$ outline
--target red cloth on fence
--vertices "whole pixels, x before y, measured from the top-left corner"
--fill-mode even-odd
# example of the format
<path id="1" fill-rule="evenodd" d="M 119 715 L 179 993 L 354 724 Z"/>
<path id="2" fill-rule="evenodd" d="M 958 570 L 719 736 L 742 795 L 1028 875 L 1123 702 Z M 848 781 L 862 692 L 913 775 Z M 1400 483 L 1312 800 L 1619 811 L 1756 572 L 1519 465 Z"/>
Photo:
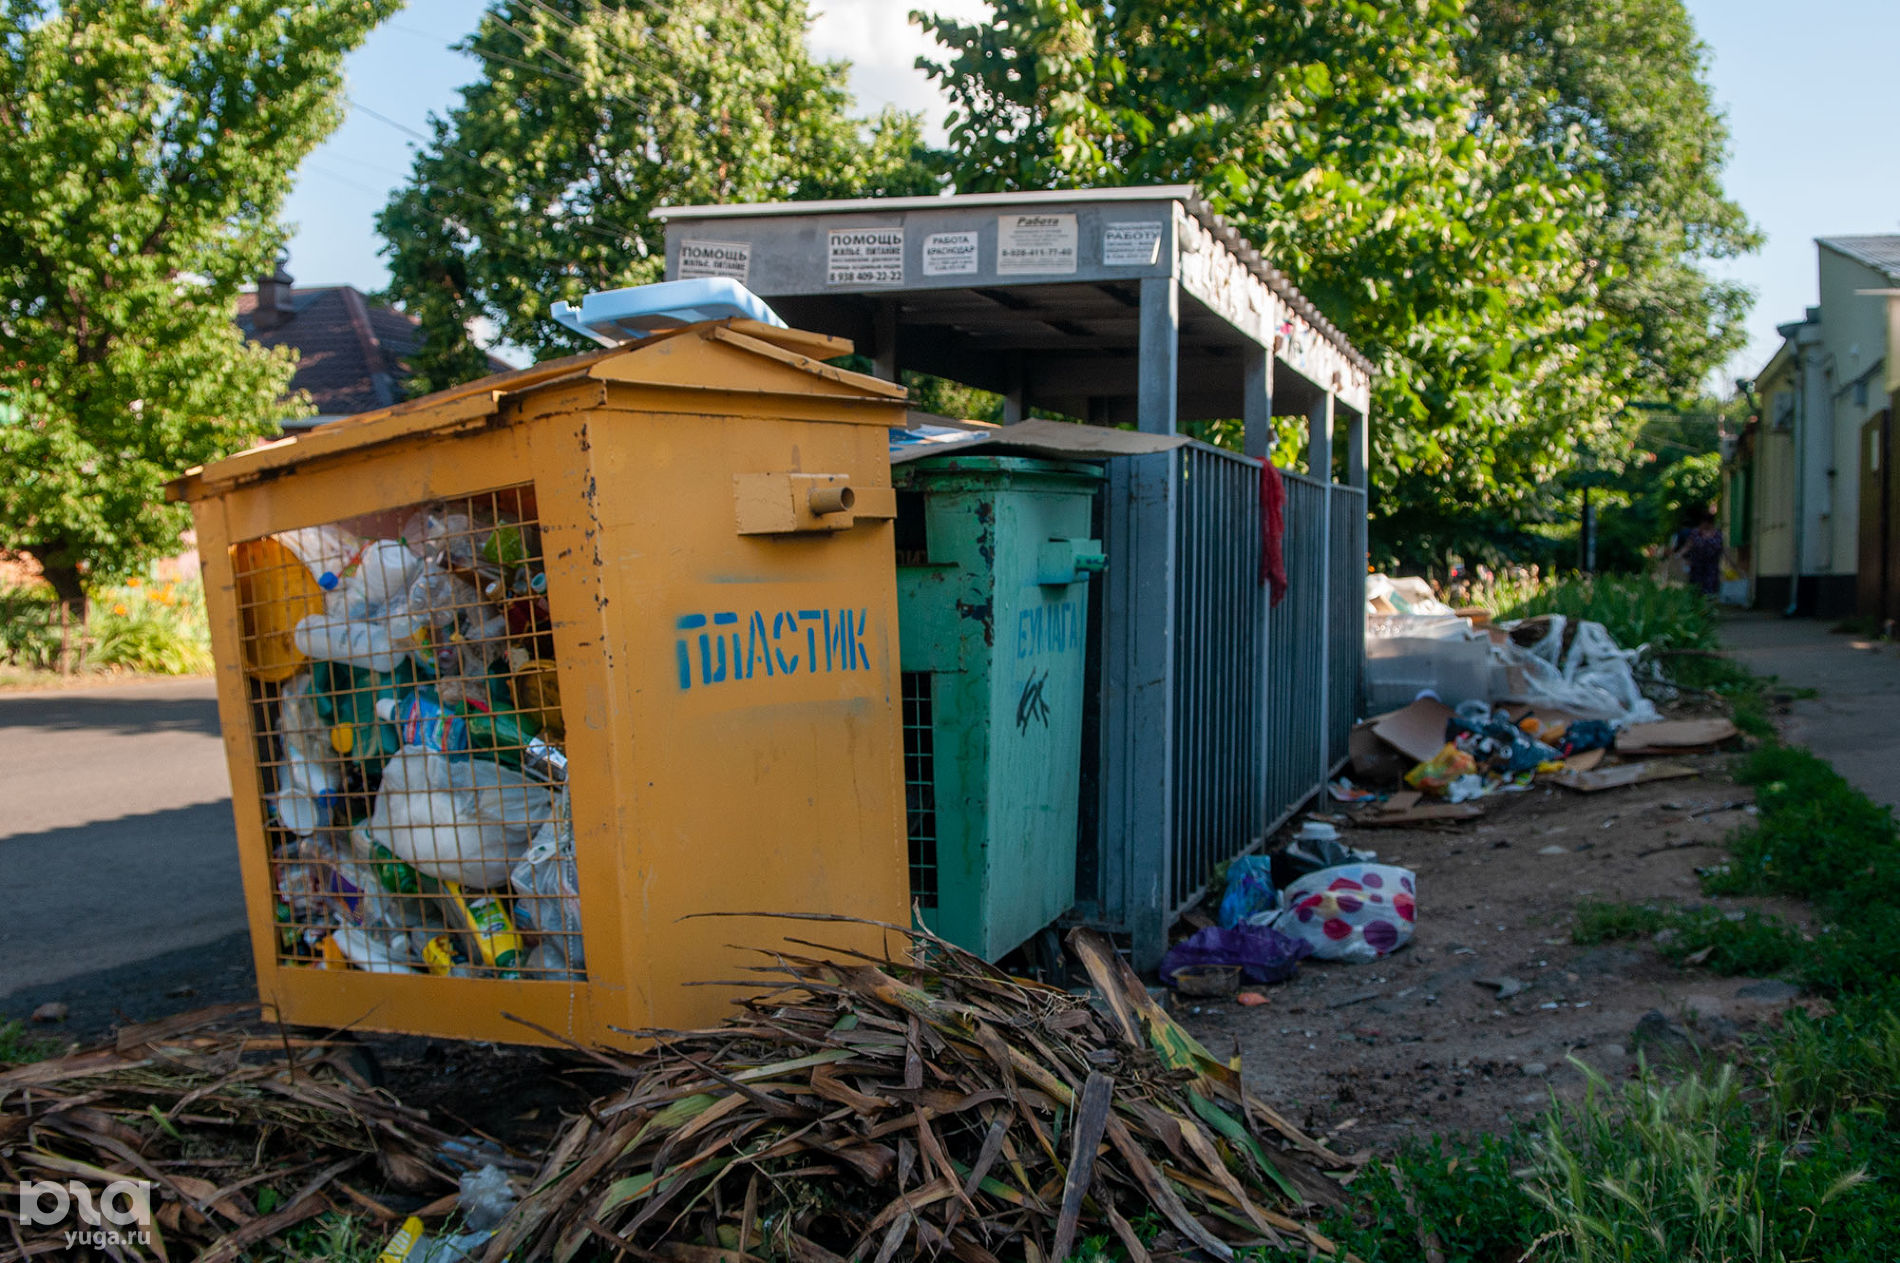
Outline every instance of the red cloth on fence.
<path id="1" fill-rule="evenodd" d="M 1270 460 L 1262 460 L 1260 496 L 1261 518 L 1261 554 L 1260 581 L 1270 585 L 1270 607 L 1276 606 L 1284 599 L 1289 585 L 1283 550 L 1287 493 L 1281 474 Z"/>

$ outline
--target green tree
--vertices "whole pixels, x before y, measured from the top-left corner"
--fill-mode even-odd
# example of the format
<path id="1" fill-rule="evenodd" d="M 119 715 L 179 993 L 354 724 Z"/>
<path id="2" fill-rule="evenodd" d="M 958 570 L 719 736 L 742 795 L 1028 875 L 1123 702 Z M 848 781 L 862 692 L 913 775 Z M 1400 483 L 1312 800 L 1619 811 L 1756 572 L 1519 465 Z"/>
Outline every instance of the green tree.
<path id="1" fill-rule="evenodd" d="M 936 186 L 916 118 L 888 111 L 867 127 L 849 118 L 844 63 L 815 63 L 805 47 L 809 18 L 804 0 L 682 0 L 664 5 L 576 0 L 503 0 L 491 7 L 464 48 L 483 60 L 483 78 L 464 90 L 462 103 L 434 124 L 434 142 L 417 158 L 411 179 L 378 217 L 393 277 L 389 295 L 422 322 L 426 341 L 410 389 L 431 391 L 489 371 L 470 328 L 485 319 L 508 341 L 542 356 L 568 353 L 590 345 L 548 319 L 549 303 L 598 290 L 658 280 L 662 270 L 664 231 L 647 214 L 657 205 L 926 192 Z"/>
<path id="2" fill-rule="evenodd" d="M 269 266 L 285 239 L 276 218 L 298 163 L 337 122 L 341 60 L 397 0 L 227 0 L 154 4 L 147 0 L 0 0 L 0 393 L 11 406 L 0 412 L 0 547 L 33 555 L 72 614 L 84 618 L 85 578 L 121 575 L 176 547 L 189 515 L 163 502 L 162 483 L 184 468 L 242 448 L 274 427 L 293 363 L 245 342 L 233 323 L 237 287 Z"/>
<path id="3" fill-rule="evenodd" d="M 1537 64 L 1525 50 L 1506 55 L 1464 0 L 1228 3 L 1223 0 L 1000 0 L 984 24 L 922 18 L 950 55 L 927 66 L 953 101 L 949 170 L 958 189 L 978 190 L 1193 181 L 1374 359 L 1375 549 L 1417 565 L 1560 512 L 1562 474 L 1584 450 L 1617 448 L 1616 418 L 1629 399 L 1653 394 L 1659 364 L 1672 384 L 1700 377 L 1732 343 L 1732 297 L 1715 290 L 1671 326 L 1666 282 L 1702 283 L 1692 253 L 1669 256 L 1667 233 L 1643 247 L 1656 262 L 1639 282 L 1626 279 L 1640 250 L 1605 259 L 1606 220 L 1631 214 L 1640 201 L 1613 183 L 1628 174 L 1606 160 L 1628 120 L 1598 78 L 1614 72 L 1582 59 Z M 1699 82 L 1670 103 L 1701 112 L 1703 147 L 1670 160 L 1713 181 L 1722 141 Z M 1586 107 L 1602 125 L 1594 134 L 1575 117 Z M 1597 91 L 1582 107 L 1561 95 Z"/>
<path id="4" fill-rule="evenodd" d="M 1602 213 L 1586 224 L 1579 239 L 1602 276 L 1598 305 L 1618 372 L 1637 385 L 1645 399 L 1685 406 L 1697 401 L 1707 376 L 1743 344 L 1751 294 L 1739 284 L 1711 279 L 1703 265 L 1759 249 L 1760 235 L 1720 185 L 1729 134 L 1707 84 L 1707 49 L 1698 39 L 1682 0 L 1471 0 L 1476 32 L 1464 54 L 1469 73 L 1480 84 L 1489 108 L 1510 111 L 1523 120 L 1538 147 L 1565 152 L 1575 169 L 1592 174 L 1604 192 Z"/>

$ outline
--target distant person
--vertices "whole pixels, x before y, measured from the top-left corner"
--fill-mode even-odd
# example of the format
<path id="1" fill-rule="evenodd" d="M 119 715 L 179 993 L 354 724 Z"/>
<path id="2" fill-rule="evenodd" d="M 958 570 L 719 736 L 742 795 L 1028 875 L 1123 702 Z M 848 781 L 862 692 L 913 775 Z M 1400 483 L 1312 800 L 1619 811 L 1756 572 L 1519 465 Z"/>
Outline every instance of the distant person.
<path id="1" fill-rule="evenodd" d="M 1698 516 L 1695 526 L 1678 543 L 1675 551 L 1687 564 L 1690 584 L 1713 598 L 1719 593 L 1721 578 L 1721 565 L 1725 549 L 1724 538 L 1712 509 L 1704 509 Z"/>

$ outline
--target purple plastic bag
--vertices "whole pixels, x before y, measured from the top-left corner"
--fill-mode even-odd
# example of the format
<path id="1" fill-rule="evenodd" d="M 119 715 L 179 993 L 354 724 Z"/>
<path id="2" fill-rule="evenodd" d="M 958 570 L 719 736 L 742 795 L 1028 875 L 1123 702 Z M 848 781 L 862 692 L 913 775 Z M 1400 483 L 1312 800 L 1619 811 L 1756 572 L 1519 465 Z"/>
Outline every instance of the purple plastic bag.
<path id="1" fill-rule="evenodd" d="M 1295 974 L 1298 960 L 1312 953 L 1311 945 L 1267 927 L 1242 924 L 1231 928 L 1208 927 L 1169 948 L 1158 971 L 1163 982 L 1173 986 L 1175 974 L 1184 969 L 1199 966 L 1240 966 L 1246 979 L 1258 983 L 1272 983 L 1286 980 Z"/>

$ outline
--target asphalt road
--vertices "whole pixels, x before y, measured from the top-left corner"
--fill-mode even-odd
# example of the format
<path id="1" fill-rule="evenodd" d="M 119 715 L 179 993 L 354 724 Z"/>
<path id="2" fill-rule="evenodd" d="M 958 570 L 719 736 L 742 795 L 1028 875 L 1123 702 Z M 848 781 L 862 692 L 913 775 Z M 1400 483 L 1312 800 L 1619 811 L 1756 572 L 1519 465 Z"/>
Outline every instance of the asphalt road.
<path id="1" fill-rule="evenodd" d="M 72 1032 L 89 1033 L 120 1017 L 145 1019 L 185 1007 L 253 995 L 225 758 L 211 681 L 187 680 L 0 694 L 0 1017 L 22 1017 L 42 1001 L 59 1000 L 73 1006 Z"/>

